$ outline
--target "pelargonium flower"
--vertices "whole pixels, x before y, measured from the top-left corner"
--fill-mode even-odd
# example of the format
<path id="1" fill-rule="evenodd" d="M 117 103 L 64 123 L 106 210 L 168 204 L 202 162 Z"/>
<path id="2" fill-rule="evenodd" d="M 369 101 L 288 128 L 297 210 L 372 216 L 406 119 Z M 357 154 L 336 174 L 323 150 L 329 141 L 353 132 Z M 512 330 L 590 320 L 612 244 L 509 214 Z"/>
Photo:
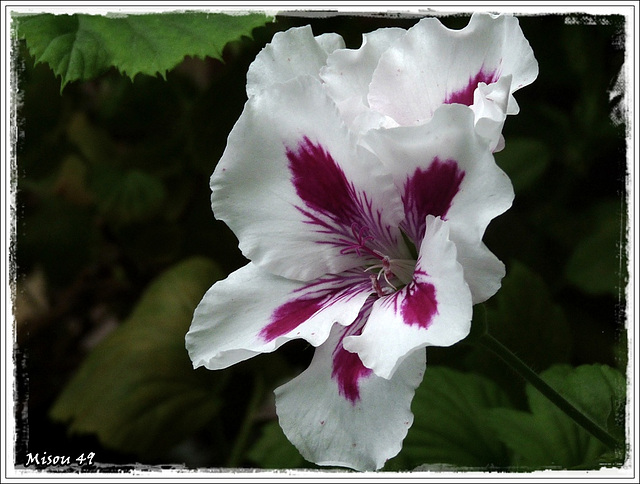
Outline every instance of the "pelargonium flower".
<path id="1" fill-rule="evenodd" d="M 426 346 L 450 346 L 468 336 L 473 304 L 487 299 L 498 290 L 505 267 L 481 241 L 488 223 L 511 206 L 514 194 L 509 179 L 495 164 L 492 153 L 495 139 L 478 129 L 480 107 L 444 100 L 417 123 L 401 123 L 388 112 L 371 109 L 376 73 L 371 78 L 363 116 L 387 116 L 397 122 L 375 128 L 350 117 L 336 94 L 341 88 L 328 74 L 332 56 L 345 56 L 339 37 L 332 34 L 301 41 L 297 38 L 311 33 L 305 29 L 294 29 L 278 36 L 258 57 L 248 73 L 248 103 L 228 138 L 228 145 L 211 178 L 213 213 L 232 228 L 249 263 L 209 289 L 197 308 L 185 342 L 194 366 L 220 370 L 259 354 L 271 352 L 293 339 L 304 339 L 317 349 L 308 369 L 276 390 L 276 409 L 281 427 L 305 458 L 320 465 L 346 466 L 359 470 L 378 469 L 399 451 L 412 421 L 411 401 L 426 368 Z M 394 28 L 385 35 L 396 50 L 411 30 L 399 37 Z M 366 60 L 360 73 L 365 80 L 385 63 L 383 54 L 374 70 Z M 442 32 L 433 22 L 421 22 L 429 31 Z M 465 51 L 465 42 L 460 49 L 448 49 L 447 56 Z M 351 63 L 350 74 L 357 77 L 358 62 Z"/>

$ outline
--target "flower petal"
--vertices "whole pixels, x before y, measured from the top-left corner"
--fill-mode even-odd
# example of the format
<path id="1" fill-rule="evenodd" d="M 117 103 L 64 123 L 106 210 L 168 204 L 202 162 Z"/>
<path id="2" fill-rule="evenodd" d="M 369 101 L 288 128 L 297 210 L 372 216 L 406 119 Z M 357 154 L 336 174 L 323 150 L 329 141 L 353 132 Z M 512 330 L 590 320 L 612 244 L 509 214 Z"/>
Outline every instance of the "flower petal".
<path id="1" fill-rule="evenodd" d="M 341 35 L 332 32 L 328 32 L 314 37 L 319 45 L 323 48 L 328 56 L 334 51 L 340 49 L 344 49 L 345 45 L 344 40 Z"/>
<path id="2" fill-rule="evenodd" d="M 500 144 L 503 140 L 502 135 L 502 131 L 507 115 L 507 104 L 509 99 L 511 82 L 511 75 L 501 77 L 496 83 L 487 85 L 481 82 L 475 91 L 474 96 L 474 101 L 471 107 L 474 113 L 476 122 L 476 130 L 480 135 L 489 140 L 492 153 L 501 149 Z"/>
<path id="3" fill-rule="evenodd" d="M 421 242 L 425 217 L 430 214 L 451 221 L 473 234 L 479 241 L 491 220 L 505 211 L 510 207 L 514 197 L 512 185 L 505 173 L 497 166 L 486 141 L 474 131 L 473 116 L 471 111 L 459 105 L 448 105 L 440 107 L 429 122 L 420 126 L 370 131 L 365 139 L 392 174 L 403 201 L 406 220 L 405 229 L 417 245 Z"/>
<path id="4" fill-rule="evenodd" d="M 466 27 L 460 30 L 451 30 L 445 27 L 435 18 L 425 18 L 409 29 L 406 35 L 384 53 L 373 76 L 369 97 L 369 104 L 372 108 L 392 117 L 401 125 L 421 124 L 429 119 L 442 103 L 460 103 L 468 106 L 473 103 L 475 90 L 480 83 L 491 84 L 508 75 L 512 75 L 507 114 L 515 114 L 517 110 L 512 94 L 516 90 L 533 82 L 538 75 L 538 66 L 530 46 L 523 34 L 516 17 L 474 13 Z"/>
<path id="5" fill-rule="evenodd" d="M 368 313 L 366 307 L 361 313 L 361 317 L 350 327 L 335 326 L 327 342 L 317 348 L 309 368 L 293 380 L 276 389 L 276 408 L 280 423 L 285 434 L 306 459 L 320 465 L 345 466 L 361 471 L 378 469 L 401 450 L 402 441 L 414 420 L 410 408 L 415 391 L 421 381 L 425 370 L 426 356 L 424 351 L 418 351 L 407 357 L 392 379 L 387 380 L 379 377 L 363 366 L 356 354 L 347 352 L 340 344 L 345 336 L 360 329 Z"/>
<path id="6" fill-rule="evenodd" d="M 204 366 L 210 369 L 222 369 L 261 353 L 271 352 L 289 340 L 301 338 L 316 347 L 325 341 L 333 324 L 349 325 L 354 321 L 372 289 L 369 278 L 361 273 L 349 272 L 320 279 L 311 283 L 302 283 L 275 276 L 250 263 L 231 274 L 228 278 L 213 285 L 205 295 L 195 311 L 192 324 L 186 336 L 186 346 L 195 367 Z"/>
<path id="7" fill-rule="evenodd" d="M 397 227 L 403 216 L 401 202 L 392 180 L 382 164 L 370 152 L 358 147 L 343 124 L 334 104 L 325 93 L 320 82 L 306 76 L 281 84 L 276 84 L 249 99 L 244 111 L 230 134 L 227 147 L 211 179 L 212 205 L 216 217 L 225 221 L 238 237 L 240 248 L 247 258 L 277 275 L 300 280 L 311 280 L 328 273 L 338 273 L 360 265 L 374 250 L 385 251 L 402 244 Z"/>
<path id="8" fill-rule="evenodd" d="M 464 232 L 460 231 L 456 236 L 450 233 L 450 239 L 455 240 L 458 260 L 464 269 L 464 277 L 471 290 L 473 303 L 474 305 L 485 301 L 491 297 L 500 289 L 502 280 L 506 274 L 505 266 L 486 246 L 482 241 L 474 240 L 466 240 Z"/>
<path id="9" fill-rule="evenodd" d="M 371 80 L 382 54 L 386 50 L 396 41 L 405 34 L 406 30 L 399 28 L 383 28 L 372 32 L 363 34 L 363 41 L 361 47 L 357 49 L 341 49 L 333 51 L 327 59 L 326 66 L 321 69 L 320 76 L 325 83 L 328 93 L 337 103 L 343 116 L 350 122 L 359 115 L 369 111 L 367 97 Z"/>
<path id="10" fill-rule="evenodd" d="M 391 172 L 402 198 L 406 215 L 402 228 L 417 246 L 421 243 L 426 215 L 438 216 L 450 222 L 450 238 L 457 245 L 458 260 L 465 270 L 465 277 L 472 291 L 474 302 L 484 301 L 498 290 L 504 271 L 503 265 L 481 242 L 486 228 L 492 219 L 506 211 L 511 205 L 514 198 L 513 186 L 507 176 L 496 164 L 486 140 L 474 131 L 472 112 L 461 105 L 446 105 L 440 107 L 429 122 L 420 126 L 371 131 L 364 138 Z"/>
<path id="11" fill-rule="evenodd" d="M 344 48 L 344 42 L 341 36 L 334 34 L 325 34 L 314 38 L 311 27 L 307 26 L 292 28 L 284 32 L 275 33 L 272 41 L 263 48 L 249 67 L 247 74 L 247 95 L 251 97 L 263 89 L 275 83 L 281 83 L 302 75 L 310 75 L 318 78 L 320 69 L 325 65 L 328 54 L 337 49 Z"/>
<path id="12" fill-rule="evenodd" d="M 419 348 L 430 346 L 449 346 L 465 338 L 469 334 L 472 311 L 472 302 L 470 290 L 465 281 L 462 266 L 456 261 L 456 246 L 449 239 L 448 223 L 429 215 L 427 219 L 425 235 L 420 249 L 413 280 L 403 289 L 391 295 L 381 298 L 376 301 L 362 334 L 345 337 L 343 344 L 348 351 L 356 352 L 365 366 L 383 378 L 391 378 L 406 357 Z"/>
<path id="13" fill-rule="evenodd" d="M 400 28 L 382 28 L 375 31 L 363 34 L 363 43 L 359 49 L 342 49 L 332 52 L 327 59 L 327 65 L 321 69 L 320 76 L 324 83 L 328 92 L 335 101 L 344 120 L 354 132 L 359 133 L 372 129 L 384 127 L 394 127 L 398 125 L 392 118 L 369 108 L 367 97 L 372 76 L 382 53 L 407 32 Z"/>

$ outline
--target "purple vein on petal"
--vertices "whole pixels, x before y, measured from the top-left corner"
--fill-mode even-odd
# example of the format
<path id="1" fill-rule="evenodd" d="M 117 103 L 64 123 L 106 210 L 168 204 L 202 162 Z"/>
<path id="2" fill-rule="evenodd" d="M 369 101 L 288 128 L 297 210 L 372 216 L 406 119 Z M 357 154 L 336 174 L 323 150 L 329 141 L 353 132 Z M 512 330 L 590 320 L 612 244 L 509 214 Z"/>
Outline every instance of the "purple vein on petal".
<path id="1" fill-rule="evenodd" d="M 318 240 L 319 244 L 330 244 L 345 250 L 352 248 L 363 248 L 362 239 L 367 235 L 371 242 L 369 246 L 378 250 L 395 246 L 396 242 L 390 226 L 384 223 L 382 212 L 374 207 L 371 197 L 365 192 L 357 190 L 353 183 L 349 181 L 342 169 L 332 156 L 321 144 L 312 142 L 308 137 L 304 136 L 295 149 L 287 148 L 286 153 L 294 187 L 304 206 L 296 207 L 306 218 L 306 223 L 312 225 L 317 233 L 329 235 L 328 239 Z"/>
<path id="2" fill-rule="evenodd" d="M 305 136 L 295 152 L 287 148 L 287 156 L 297 194 L 311 210 L 325 214 L 345 226 L 349 226 L 359 218 L 359 209 L 357 205 L 357 195 L 353 184 L 348 181 L 344 173 L 329 153 L 319 144 L 314 144 Z"/>
<path id="3" fill-rule="evenodd" d="M 499 77 L 499 74 L 497 70 L 491 71 L 486 71 L 482 68 L 476 75 L 470 77 L 467 85 L 458 90 L 448 94 L 445 99 L 443 104 L 452 104 L 456 103 L 471 106 L 474 100 L 474 92 L 480 82 L 490 84 L 497 81 Z"/>
<path id="4" fill-rule="evenodd" d="M 268 342 L 273 340 L 279 336 L 286 334 L 295 329 L 301 324 L 310 318 L 319 311 L 326 296 L 319 296 L 310 298 L 296 299 L 287 302 L 276 309 L 272 315 L 270 323 L 261 330 L 260 334 L 263 339 Z"/>
<path id="5" fill-rule="evenodd" d="M 465 174 L 459 167 L 456 161 L 451 159 L 442 162 L 436 157 L 426 170 L 419 167 L 406 179 L 402 200 L 405 212 L 405 221 L 402 227 L 419 247 L 425 232 L 427 214 L 445 219 L 455 196 L 458 192 Z"/>
<path id="6" fill-rule="evenodd" d="M 347 301 L 364 291 L 369 289 L 370 285 L 369 276 L 357 271 L 348 271 L 343 274 L 328 276 L 307 284 L 293 293 L 291 299 L 278 307 L 272 312 L 269 323 L 261 329 L 259 335 L 265 342 L 269 342 L 294 330 L 322 310 L 334 304 Z"/>
<path id="7" fill-rule="evenodd" d="M 360 380 L 369 376 L 373 371 L 363 365 L 357 353 L 353 353 L 345 350 L 342 343 L 345 336 L 360 335 L 369 316 L 375 298 L 369 298 L 363 306 L 355 322 L 349 327 L 345 329 L 336 346 L 333 353 L 333 364 L 331 377 L 338 384 L 338 393 L 354 405 L 360 400 Z"/>

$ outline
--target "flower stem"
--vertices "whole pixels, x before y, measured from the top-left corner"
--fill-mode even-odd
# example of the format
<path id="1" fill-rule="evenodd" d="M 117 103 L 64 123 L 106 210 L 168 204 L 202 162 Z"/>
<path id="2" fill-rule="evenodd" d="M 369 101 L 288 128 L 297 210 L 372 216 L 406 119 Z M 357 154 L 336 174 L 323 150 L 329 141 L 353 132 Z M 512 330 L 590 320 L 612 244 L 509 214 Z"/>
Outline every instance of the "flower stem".
<path id="1" fill-rule="evenodd" d="M 584 414 L 543 380 L 517 356 L 509 349 L 488 333 L 484 333 L 478 340 L 479 343 L 502 359 L 505 363 L 541 393 L 569 417 L 599 440 L 612 449 L 620 448 L 623 444 Z"/>

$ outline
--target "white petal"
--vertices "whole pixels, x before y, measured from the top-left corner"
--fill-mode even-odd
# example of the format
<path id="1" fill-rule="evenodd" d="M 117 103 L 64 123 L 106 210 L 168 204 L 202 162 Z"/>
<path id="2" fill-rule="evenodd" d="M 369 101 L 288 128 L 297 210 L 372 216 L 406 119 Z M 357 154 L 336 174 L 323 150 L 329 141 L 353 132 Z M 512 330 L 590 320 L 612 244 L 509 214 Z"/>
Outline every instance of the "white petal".
<path id="1" fill-rule="evenodd" d="M 334 51 L 340 49 L 344 49 L 345 47 L 344 39 L 340 35 L 336 33 L 329 32 L 316 36 L 315 39 L 328 55 Z"/>
<path id="2" fill-rule="evenodd" d="M 457 238 L 460 231 L 464 231 L 468 240 L 480 241 L 490 221 L 510 207 L 514 198 L 513 188 L 507 176 L 496 164 L 487 141 L 474 131 L 474 117 L 472 111 L 461 105 L 445 105 L 440 107 L 428 123 L 419 126 L 370 131 L 364 138 L 393 175 L 395 183 L 404 202 L 406 217 L 405 229 L 416 245 L 420 244 L 424 227 L 423 221 L 428 214 L 439 216 L 455 224 L 452 234 L 453 239 Z"/>
<path id="3" fill-rule="evenodd" d="M 507 114 L 512 114 L 515 100 L 512 95 L 514 91 L 533 82 L 538 73 L 538 66 L 532 51 L 519 26 L 517 18 L 510 16 L 495 16 L 475 13 L 466 27 L 460 30 L 451 30 L 445 27 L 435 18 L 425 18 L 408 30 L 406 35 L 384 53 L 373 76 L 369 97 L 370 107 L 392 117 L 401 125 L 413 125 L 422 123 L 429 119 L 441 104 L 454 102 L 472 105 L 473 94 L 479 82 L 490 84 L 503 76 L 512 75 Z"/>
<path id="4" fill-rule="evenodd" d="M 284 32 L 277 32 L 270 43 L 258 54 L 250 66 L 247 75 L 247 94 L 250 98 L 261 90 L 275 83 L 281 83 L 302 75 L 310 75 L 318 78 L 320 69 L 325 65 L 328 54 L 337 48 L 344 48 L 344 41 L 338 34 L 330 34 L 314 37 L 310 26 L 292 28 Z"/>
<path id="5" fill-rule="evenodd" d="M 261 353 L 271 352 L 289 340 L 301 338 L 316 346 L 324 342 L 334 324 L 349 325 L 354 321 L 371 290 L 369 279 L 359 274 L 347 273 L 331 276 L 306 284 L 274 276 L 250 264 L 232 273 L 228 278 L 213 285 L 204 296 L 195 311 L 191 326 L 186 336 L 186 346 L 194 367 L 204 366 L 209 369 L 222 369 Z"/>
<path id="6" fill-rule="evenodd" d="M 383 378 L 391 378 L 406 357 L 418 349 L 430 346 L 450 346 L 465 338 L 469 334 L 472 311 L 472 302 L 470 290 L 465 281 L 462 268 L 456 259 L 456 247 L 449 239 L 448 225 L 440 219 L 428 215 L 425 234 L 412 282 L 396 293 L 379 299 L 375 302 L 371 314 L 361 335 L 350 336 L 344 339 L 344 347 L 349 351 L 356 352 L 364 365 Z"/>
<path id="7" fill-rule="evenodd" d="M 362 100 L 356 97 L 351 97 L 337 103 L 337 106 L 344 121 L 353 133 L 363 134 L 372 129 L 397 127 L 398 125 L 393 119 L 378 112 L 374 111 L 363 105 Z"/>
<path id="8" fill-rule="evenodd" d="M 226 222 L 238 237 L 240 249 L 247 258 L 277 275 L 300 280 L 311 280 L 328 273 L 337 273 L 361 265 L 363 260 L 362 244 L 366 239 L 368 250 L 387 252 L 387 248 L 401 244 L 397 226 L 403 215 L 401 202 L 390 175 L 376 157 L 358 146 L 342 122 L 335 106 L 318 81 L 310 77 L 301 77 L 286 83 L 276 84 L 249 99 L 242 114 L 230 134 L 227 147 L 211 179 L 212 205 L 215 216 Z"/>
<path id="9" fill-rule="evenodd" d="M 471 108 L 474 112 L 476 123 L 476 129 L 479 134 L 490 141 L 490 148 L 494 153 L 503 140 L 501 133 L 507 116 L 507 105 L 510 93 L 511 75 L 500 77 L 497 82 L 487 85 L 484 83 L 480 83 L 474 93 L 474 102 Z"/>
<path id="10" fill-rule="evenodd" d="M 277 414 L 284 433 L 306 459 L 320 465 L 348 467 L 362 471 L 379 469 L 401 450 L 402 442 L 414 420 L 410 408 L 415 391 L 424 374 L 426 356 L 424 351 L 419 351 L 407 357 L 392 379 L 388 380 L 379 377 L 363 368 L 355 355 L 340 348 L 340 342 L 345 332 L 352 329 L 336 326 L 326 343 L 317 348 L 309 368 L 293 380 L 275 390 Z M 334 363 L 339 353 L 345 353 L 355 359 L 350 363 L 360 368 L 360 373 L 355 372 L 358 398 L 353 400 L 345 397 L 341 389 Z"/>
<path id="11" fill-rule="evenodd" d="M 386 49 L 407 32 L 403 29 L 397 28 L 382 28 L 370 33 L 364 34 L 362 46 L 358 49 L 342 49 L 334 51 L 327 59 L 327 65 L 321 69 L 320 75 L 330 96 L 335 100 L 342 116 L 345 121 L 354 132 L 359 133 L 375 128 L 396 126 L 397 124 L 392 118 L 369 108 L 367 98 L 370 82 L 381 55 Z"/>
<path id="12" fill-rule="evenodd" d="M 366 98 L 373 73 L 378 64 L 381 55 L 386 50 L 406 32 L 403 28 L 383 28 L 363 35 L 363 43 L 359 49 L 345 49 L 335 50 L 327 59 L 326 66 L 321 69 L 320 77 L 325 83 L 329 93 L 336 102 L 342 101 L 353 98 L 361 102 L 363 107 L 367 106 Z"/>
<path id="13" fill-rule="evenodd" d="M 482 241 L 472 240 L 466 240 L 465 235 L 463 230 L 459 235 L 454 236 L 452 227 L 452 232 L 449 237 L 455 241 L 457 252 L 457 259 L 463 267 L 465 280 L 470 288 L 474 305 L 485 301 L 491 297 L 500 289 L 502 280 L 506 273 L 505 265 L 490 251 Z"/>

